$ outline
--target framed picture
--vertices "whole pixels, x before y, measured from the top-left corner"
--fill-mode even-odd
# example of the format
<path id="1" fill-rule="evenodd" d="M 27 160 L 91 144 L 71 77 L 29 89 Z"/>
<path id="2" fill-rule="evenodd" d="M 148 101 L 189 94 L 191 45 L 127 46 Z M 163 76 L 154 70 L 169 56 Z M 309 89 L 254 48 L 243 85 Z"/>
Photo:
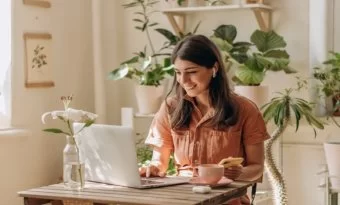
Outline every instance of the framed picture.
<path id="1" fill-rule="evenodd" d="M 25 86 L 29 88 L 32 87 L 53 87 L 54 83 L 52 79 L 52 58 L 51 54 L 52 52 L 51 48 L 52 40 L 52 36 L 47 33 L 24 33 L 25 55 Z"/>
<path id="2" fill-rule="evenodd" d="M 50 4 L 49 0 L 23 0 L 23 3 L 27 5 L 38 6 L 38 7 L 49 8 L 51 7 L 51 2 Z"/>

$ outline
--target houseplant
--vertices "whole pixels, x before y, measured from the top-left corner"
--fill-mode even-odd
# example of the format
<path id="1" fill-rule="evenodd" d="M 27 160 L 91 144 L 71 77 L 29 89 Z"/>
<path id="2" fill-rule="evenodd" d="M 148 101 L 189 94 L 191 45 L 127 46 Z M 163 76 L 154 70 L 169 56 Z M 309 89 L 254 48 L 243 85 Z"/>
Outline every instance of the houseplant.
<path id="1" fill-rule="evenodd" d="M 324 123 L 317 118 L 313 113 L 312 104 L 305 100 L 301 98 L 297 97 L 293 95 L 294 92 L 298 93 L 301 89 L 306 87 L 307 81 L 298 79 L 296 88 L 289 88 L 284 90 L 284 92 L 279 92 L 277 97 L 272 98 L 270 102 L 266 103 L 262 108 L 263 112 L 263 117 L 266 123 L 272 120 L 277 127 L 271 135 L 271 138 L 266 142 L 265 147 L 265 170 L 267 171 L 269 179 L 273 188 L 274 199 L 275 205 L 287 205 L 288 201 L 287 196 L 287 192 L 285 182 L 282 175 L 275 162 L 272 151 L 272 147 L 275 141 L 283 134 L 289 124 L 295 124 L 295 131 L 298 131 L 301 119 L 305 119 L 308 125 L 312 127 L 316 137 L 316 129 L 324 129 Z"/>
<path id="2" fill-rule="evenodd" d="M 170 54 L 163 52 L 162 47 L 158 52 L 155 48 L 150 33 L 152 28 L 159 24 L 152 21 L 152 14 L 155 13 L 153 6 L 158 3 L 158 1 L 152 0 L 147 1 L 145 0 L 134 0 L 129 3 L 123 5 L 124 8 L 135 8 L 139 11 L 134 12 L 134 18 L 133 20 L 136 24 L 135 28 L 145 34 L 147 38 L 148 46 L 145 46 L 143 50 L 135 53 L 135 56 L 121 63 L 120 66 L 109 74 L 109 78 L 113 80 L 118 80 L 125 78 L 136 79 L 139 85 L 136 86 L 137 103 L 139 108 L 139 113 L 146 114 L 155 113 L 158 109 L 162 99 L 164 90 L 163 86 L 161 85 L 161 81 L 168 75 L 172 76 L 174 72 L 169 59 Z"/>
<path id="3" fill-rule="evenodd" d="M 159 23 L 152 21 L 152 14 L 158 11 L 153 8 L 159 1 L 151 0 L 148 1 L 144 0 L 134 0 L 129 3 L 122 6 L 125 8 L 133 8 L 140 9 L 136 12 L 134 12 L 135 17 L 133 20 L 136 24 L 135 28 L 145 34 L 147 38 L 147 44 L 142 51 L 135 52 L 133 57 L 120 63 L 120 67 L 109 73 L 109 78 L 113 80 L 119 80 L 125 78 L 133 79 L 137 81 L 136 92 L 137 101 L 140 113 L 145 114 L 155 113 L 158 109 L 162 99 L 164 87 L 160 83 L 168 76 L 174 76 L 174 70 L 170 60 L 171 50 L 181 39 L 196 32 L 199 25 L 198 23 L 193 32 L 181 33 L 177 36 L 167 29 L 161 28 L 152 29 Z M 156 50 L 150 34 L 152 30 L 157 32 L 166 38 L 166 42 L 157 50 Z"/>
<path id="4" fill-rule="evenodd" d="M 326 66 L 322 67 L 315 67 L 314 70 L 313 76 L 319 83 L 318 87 L 317 88 L 323 95 L 321 96 L 330 97 L 332 101 L 332 112 L 331 114 L 335 116 L 340 116 L 340 53 L 330 51 L 330 55 L 331 55 L 329 59 L 322 63 Z M 340 127 L 339 123 L 334 122 L 339 126 Z"/>
<path id="5" fill-rule="evenodd" d="M 268 99 L 268 87 L 261 85 L 267 72 L 270 71 L 276 72 L 283 71 L 287 74 L 295 73 L 298 72 L 289 66 L 290 61 L 288 53 L 283 49 L 286 47 L 286 43 L 283 37 L 279 35 L 274 31 L 267 32 L 259 30 L 255 30 L 251 35 L 250 40 L 252 42 L 234 42 L 237 35 L 237 30 L 235 26 L 231 25 L 219 25 L 214 31 L 212 39 L 220 49 L 224 58 L 227 63 L 235 65 L 235 72 L 233 75 L 232 79 L 236 84 L 234 91 L 249 98 L 255 102 L 260 108 Z"/>
<path id="6" fill-rule="evenodd" d="M 55 111 L 43 113 L 41 121 L 45 124 L 45 118 L 50 115 L 54 119 L 58 119 L 65 123 L 67 129 L 65 130 L 58 128 L 51 128 L 45 129 L 42 131 L 58 134 L 62 134 L 66 135 L 67 143 L 63 151 L 63 179 L 65 187 L 74 190 L 79 190 L 83 189 L 85 180 L 84 171 L 85 167 L 84 162 L 81 161 L 79 149 L 77 144 L 76 139 L 77 134 L 87 127 L 91 126 L 95 121 L 97 115 L 86 111 L 69 108 L 69 105 L 72 100 L 72 95 L 70 96 L 62 96 L 61 99 L 64 105 L 64 110 Z M 76 132 L 73 129 L 73 122 L 78 122 L 83 123 L 82 128 Z"/>
<path id="7" fill-rule="evenodd" d="M 333 121 L 336 126 L 340 128 L 340 123 L 336 120 L 335 116 L 340 116 L 340 53 L 335 52 L 331 51 L 329 59 L 323 62 L 324 66 L 320 67 L 315 67 L 314 70 L 313 76 L 318 82 L 317 88 L 321 98 L 327 97 L 331 102 L 331 109 L 327 109 L 330 111 L 327 115 L 327 119 L 329 116 Z M 324 144 L 324 149 L 332 188 L 339 189 L 340 187 L 340 164 L 337 156 L 340 156 L 340 141 L 336 139 L 339 137 L 337 135 L 336 138 L 328 139 Z"/>

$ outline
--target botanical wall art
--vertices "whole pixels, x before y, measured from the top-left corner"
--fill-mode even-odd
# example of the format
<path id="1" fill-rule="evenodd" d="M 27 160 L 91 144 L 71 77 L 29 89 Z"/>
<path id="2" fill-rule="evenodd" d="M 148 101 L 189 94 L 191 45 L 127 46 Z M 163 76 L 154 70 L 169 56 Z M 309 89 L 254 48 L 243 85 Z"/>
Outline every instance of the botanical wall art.
<path id="1" fill-rule="evenodd" d="M 52 61 L 51 52 L 52 36 L 47 33 L 24 33 L 25 49 L 25 87 L 53 87 L 54 83 L 52 79 Z"/>
<path id="2" fill-rule="evenodd" d="M 23 0 L 23 3 L 27 5 L 38 6 L 38 7 L 49 8 L 51 7 L 51 2 L 50 4 L 49 0 Z"/>

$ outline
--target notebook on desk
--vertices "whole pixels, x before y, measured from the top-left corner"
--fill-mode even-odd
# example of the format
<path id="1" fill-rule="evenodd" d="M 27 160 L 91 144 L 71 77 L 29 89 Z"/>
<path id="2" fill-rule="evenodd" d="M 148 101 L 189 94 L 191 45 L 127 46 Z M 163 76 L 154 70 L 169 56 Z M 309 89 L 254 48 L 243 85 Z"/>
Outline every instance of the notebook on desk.
<path id="1" fill-rule="evenodd" d="M 85 163 L 85 178 L 87 181 L 91 181 L 117 185 L 136 188 L 149 188 L 165 186 L 188 183 L 189 179 L 182 177 L 149 178 L 141 178 L 139 174 L 137 160 L 134 131 L 132 127 L 98 124 L 94 124 L 82 130 L 79 134 L 80 141 L 79 146 L 81 157 Z M 74 123 L 73 127 L 76 132 L 82 128 L 84 124 L 78 123 Z"/>

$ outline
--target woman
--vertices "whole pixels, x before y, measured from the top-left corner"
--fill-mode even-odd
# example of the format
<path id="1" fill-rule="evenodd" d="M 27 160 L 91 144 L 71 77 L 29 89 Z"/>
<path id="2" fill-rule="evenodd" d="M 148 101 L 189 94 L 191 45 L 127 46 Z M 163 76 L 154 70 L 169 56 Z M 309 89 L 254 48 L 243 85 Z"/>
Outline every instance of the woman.
<path id="1" fill-rule="evenodd" d="M 170 155 L 173 151 L 179 176 L 184 175 L 193 170 L 196 165 L 210 163 L 217 163 L 221 160 L 228 157 L 241 157 L 245 159 L 242 166 L 237 166 L 225 169 L 225 176 L 231 179 L 247 181 L 256 181 L 262 178 L 264 159 L 264 141 L 269 138 L 262 116 L 255 104 L 243 97 L 237 95 L 231 91 L 220 54 L 216 46 L 207 38 L 201 35 L 192 35 L 178 43 L 172 54 L 172 60 L 176 73 L 173 87 L 176 96 L 167 98 L 154 118 L 146 143 L 153 146 L 153 157 L 150 172 L 150 176 L 164 176 L 167 169 Z M 242 204 L 239 199 L 227 204 Z M 141 175 L 145 174 L 146 168 L 141 169 Z M 244 203 L 250 203 L 247 198 Z"/>

